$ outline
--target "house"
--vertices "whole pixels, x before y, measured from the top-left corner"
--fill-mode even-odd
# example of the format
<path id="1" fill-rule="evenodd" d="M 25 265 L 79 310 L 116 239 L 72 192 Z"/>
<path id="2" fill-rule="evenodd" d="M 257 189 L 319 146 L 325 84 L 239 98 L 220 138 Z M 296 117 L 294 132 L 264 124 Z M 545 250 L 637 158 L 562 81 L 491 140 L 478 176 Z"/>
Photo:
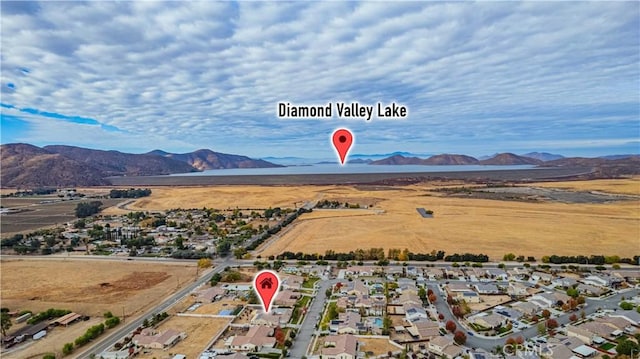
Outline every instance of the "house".
<path id="1" fill-rule="evenodd" d="M 407 321 L 412 322 L 416 321 L 420 319 L 428 319 L 428 316 L 424 308 L 420 305 L 408 304 L 404 304 L 406 305 L 403 305 L 405 313 L 405 317 Z"/>
<path id="2" fill-rule="evenodd" d="M 481 298 L 479 294 L 473 291 L 469 290 L 465 291 L 461 291 L 456 293 L 455 298 L 458 300 L 463 300 L 468 303 L 479 303 L 481 302 Z"/>
<path id="3" fill-rule="evenodd" d="M 278 292 L 274 301 L 275 305 L 287 307 L 293 307 L 301 296 L 301 294 L 297 292 L 294 292 L 290 290 L 283 290 Z"/>
<path id="4" fill-rule="evenodd" d="M 611 288 L 609 287 L 617 288 L 624 280 L 617 276 L 613 276 L 605 274 L 595 274 L 593 275 L 589 275 L 581 281 L 586 284 L 589 284 L 597 286 L 606 287 Z"/>
<path id="5" fill-rule="evenodd" d="M 546 292 L 544 293 L 539 293 L 533 296 L 530 301 L 544 309 L 545 308 L 550 308 L 557 305 L 561 305 L 563 303 L 567 302 L 570 298 L 569 296 L 563 293 L 557 292 Z"/>
<path id="6" fill-rule="evenodd" d="M 237 335 L 228 338 L 225 342 L 225 347 L 233 350 L 257 352 L 264 348 L 271 348 L 275 347 L 276 341 L 272 335 L 274 334 L 274 329 L 266 326 L 252 326 L 246 334 L 242 336 Z"/>
<path id="7" fill-rule="evenodd" d="M 211 288 L 197 292 L 196 298 L 196 302 L 205 303 L 210 303 L 221 298 L 225 294 L 225 290 L 220 287 L 216 286 Z"/>
<path id="8" fill-rule="evenodd" d="M 461 347 L 454 345 L 448 345 L 443 351 L 443 356 L 446 358 L 450 359 L 457 358 L 463 354 L 463 350 Z"/>
<path id="9" fill-rule="evenodd" d="M 528 287 L 518 282 L 509 282 L 507 289 L 507 294 L 517 297 L 523 296 L 527 296 L 529 294 L 528 291 Z"/>
<path id="10" fill-rule="evenodd" d="M 500 268 L 487 268 L 486 273 L 487 277 L 500 281 L 507 281 L 508 279 L 508 275 L 506 271 Z"/>
<path id="11" fill-rule="evenodd" d="M 327 335 L 324 340 L 324 347 L 320 351 L 322 359 L 355 359 L 357 354 L 358 344 L 356 337 L 352 335 Z"/>
<path id="12" fill-rule="evenodd" d="M 467 284 L 463 283 L 460 283 L 455 282 L 447 284 L 447 290 L 449 294 L 453 295 L 458 292 L 460 292 L 469 291 L 470 289 Z"/>
<path id="13" fill-rule="evenodd" d="M 400 296 L 397 301 L 401 304 L 405 304 L 422 305 L 423 303 L 421 298 L 413 291 L 404 291 Z"/>
<path id="14" fill-rule="evenodd" d="M 552 286 L 567 288 L 572 287 L 578 283 L 574 278 L 566 277 L 559 277 L 552 281 Z"/>
<path id="15" fill-rule="evenodd" d="M 281 275 L 280 278 L 282 282 L 282 286 L 284 289 L 288 289 L 297 290 L 302 289 L 302 286 L 304 282 L 304 277 L 296 275 Z"/>
<path id="16" fill-rule="evenodd" d="M 406 328 L 409 333 L 414 339 L 425 340 L 440 336 L 438 323 L 427 319 L 420 319 L 413 321 L 411 326 Z"/>
<path id="17" fill-rule="evenodd" d="M 609 290 L 602 287 L 596 286 L 593 285 L 580 283 L 577 287 L 577 290 L 581 293 L 592 296 L 600 296 L 607 292 Z"/>
<path id="18" fill-rule="evenodd" d="M 592 344 L 594 337 L 596 337 L 593 333 L 585 329 L 580 326 L 570 325 L 566 325 L 566 332 L 568 337 L 572 337 L 576 338 L 580 340 L 585 344 Z"/>
<path id="19" fill-rule="evenodd" d="M 534 271 L 531 276 L 531 279 L 537 282 L 539 281 L 549 283 L 551 283 L 553 279 L 553 275 L 552 274 L 536 271 Z"/>
<path id="20" fill-rule="evenodd" d="M 525 316 L 532 316 L 537 313 L 540 308 L 536 305 L 528 302 L 517 302 L 511 305 L 511 307 L 515 310 L 521 313 Z"/>
<path id="21" fill-rule="evenodd" d="M 150 328 L 146 328 L 139 334 L 135 335 L 132 339 L 133 343 L 144 348 L 157 349 L 166 349 L 172 347 L 188 335 L 184 332 L 180 332 L 173 329 L 169 329 L 162 333 L 157 332 L 155 329 Z"/>
<path id="22" fill-rule="evenodd" d="M 596 336 L 607 338 L 607 337 L 612 338 L 616 336 L 612 334 L 619 329 L 607 323 L 592 321 L 594 322 L 587 322 L 580 325 L 578 327 L 592 334 L 592 338 Z M 586 343 L 589 344 L 591 343 Z"/>
<path id="23" fill-rule="evenodd" d="M 589 346 L 586 345 L 582 345 L 572 349 L 572 352 L 576 354 L 581 358 L 586 358 L 594 356 L 597 352 L 597 350 Z"/>
<path id="24" fill-rule="evenodd" d="M 360 314 L 355 312 L 347 312 L 343 313 L 340 313 L 337 320 L 332 320 L 330 324 L 330 331 L 335 333 L 342 334 L 358 334 L 366 330 L 364 324 L 362 323 Z"/>
<path id="25" fill-rule="evenodd" d="M 481 316 L 476 316 L 470 320 L 471 322 L 482 327 L 490 329 L 494 329 L 505 325 L 509 321 L 504 316 L 492 313 L 487 315 Z"/>
<path id="26" fill-rule="evenodd" d="M 478 284 L 474 285 L 474 286 L 479 294 L 491 295 L 496 294 L 501 294 L 501 292 L 495 284 L 490 283 L 488 284 Z"/>
<path id="27" fill-rule="evenodd" d="M 427 345 L 427 349 L 431 352 L 437 355 L 443 355 L 445 348 L 454 344 L 454 342 L 452 338 L 445 336 L 438 336 L 431 339 Z"/>
<path id="28" fill-rule="evenodd" d="M 494 308 L 494 313 L 499 314 L 511 319 L 519 319 L 524 315 L 521 312 L 512 308 L 505 307 L 501 306 L 498 306 Z"/>
<path id="29" fill-rule="evenodd" d="M 274 308 L 269 313 L 261 312 L 258 313 L 252 318 L 251 323 L 252 325 L 275 326 L 283 326 L 287 324 L 291 319 L 293 310 L 290 308 Z"/>

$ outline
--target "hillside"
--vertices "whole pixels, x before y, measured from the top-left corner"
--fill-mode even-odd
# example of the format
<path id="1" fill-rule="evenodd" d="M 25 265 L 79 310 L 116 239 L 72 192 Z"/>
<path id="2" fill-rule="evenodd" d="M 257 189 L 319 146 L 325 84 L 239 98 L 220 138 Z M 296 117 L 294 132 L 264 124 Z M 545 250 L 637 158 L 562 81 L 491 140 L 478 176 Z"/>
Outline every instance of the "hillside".
<path id="1" fill-rule="evenodd" d="M 485 165 L 539 165 L 543 163 L 543 161 L 533 158 L 521 156 L 516 155 L 512 153 L 500 153 L 491 158 L 479 161 L 480 164 Z"/>
<path id="2" fill-rule="evenodd" d="M 386 158 L 370 162 L 371 165 L 422 165 L 424 160 L 417 157 L 405 157 L 401 155 L 393 155 L 393 156 Z"/>
<path id="3" fill-rule="evenodd" d="M 2 172 L 0 179 L 0 186 L 4 188 L 9 187 L 33 187 L 56 186 L 104 185 L 108 184 L 99 170 L 93 167 L 63 156 L 29 144 L 9 144 L 0 146 L 0 152 Z"/>
<path id="4" fill-rule="evenodd" d="M 262 160 L 254 160 L 244 156 L 217 153 L 209 150 L 199 150 L 191 153 L 175 154 L 157 150 L 144 154 L 133 154 L 116 151 L 97 150 L 71 146 L 53 145 L 42 148 L 28 144 L 19 143 L 0 145 L 2 174 L 1 172 L 0 184 L 3 188 L 10 187 L 19 187 L 28 188 L 48 186 L 90 186 L 111 184 L 106 178 L 113 176 L 147 176 L 194 172 L 206 169 L 275 167 L 281 166 Z"/>
<path id="5" fill-rule="evenodd" d="M 477 159 L 473 157 L 464 155 L 448 154 L 441 154 L 439 155 L 435 155 L 423 161 L 423 164 L 430 165 L 475 165 L 479 163 Z"/>
<path id="6" fill-rule="evenodd" d="M 201 149 L 193 152 L 178 154 L 166 152 L 159 150 L 150 151 L 147 155 L 158 155 L 185 163 L 199 170 L 225 169 L 236 168 L 263 168 L 282 167 L 284 166 L 261 160 L 256 160 L 245 156 L 220 153 L 212 151 L 208 149 Z"/>
<path id="7" fill-rule="evenodd" d="M 45 146 L 44 149 L 50 152 L 57 153 L 72 159 L 89 165 L 100 170 L 104 177 L 111 176 L 125 175 L 134 176 L 157 175 L 163 175 L 175 173 L 196 172 L 197 170 L 188 164 L 184 162 L 162 156 L 145 154 L 134 154 L 124 153 L 117 151 L 109 151 L 89 149 L 71 146 L 53 145 L 55 146 Z"/>

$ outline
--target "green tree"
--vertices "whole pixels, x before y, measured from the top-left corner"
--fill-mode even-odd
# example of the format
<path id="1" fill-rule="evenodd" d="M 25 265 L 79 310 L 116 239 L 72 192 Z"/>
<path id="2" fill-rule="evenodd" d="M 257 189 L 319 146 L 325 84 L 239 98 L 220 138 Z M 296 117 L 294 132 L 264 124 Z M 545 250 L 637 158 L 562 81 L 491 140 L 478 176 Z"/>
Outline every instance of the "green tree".
<path id="1" fill-rule="evenodd" d="M 572 287 L 567 289 L 566 294 L 571 297 L 576 298 L 579 296 L 579 292 L 578 289 Z"/>
<path id="2" fill-rule="evenodd" d="M 640 346 L 634 342 L 630 340 L 626 339 L 624 339 L 620 341 L 616 347 L 616 351 L 618 354 L 631 355 L 633 354 L 631 353 L 638 353 L 640 350 Z"/>
<path id="3" fill-rule="evenodd" d="M 537 326 L 537 331 L 538 335 L 544 335 L 546 332 L 546 327 L 544 323 L 539 323 Z"/>
<path id="4" fill-rule="evenodd" d="M 55 354 L 54 354 L 48 353 L 50 354 L 45 354 L 43 357 L 43 359 L 56 359 L 56 358 Z"/>
<path id="5" fill-rule="evenodd" d="M 2 336 L 5 337 L 7 332 L 10 328 L 12 325 L 11 319 L 9 315 L 8 310 L 4 310 L 7 308 L 3 308 L 2 312 L 0 314 L 0 327 L 2 332 Z"/>
<path id="6" fill-rule="evenodd" d="M 504 261 L 514 261 L 516 259 L 516 255 L 512 253 L 508 253 L 504 255 L 503 258 Z"/>
<path id="7" fill-rule="evenodd" d="M 633 304 L 629 302 L 624 301 L 620 303 L 620 307 L 624 310 L 631 310 L 635 307 L 634 306 Z"/>
<path id="8" fill-rule="evenodd" d="M 72 343 L 67 343 L 63 345 L 62 352 L 64 355 L 68 355 L 72 353 L 74 348 L 74 344 Z"/>

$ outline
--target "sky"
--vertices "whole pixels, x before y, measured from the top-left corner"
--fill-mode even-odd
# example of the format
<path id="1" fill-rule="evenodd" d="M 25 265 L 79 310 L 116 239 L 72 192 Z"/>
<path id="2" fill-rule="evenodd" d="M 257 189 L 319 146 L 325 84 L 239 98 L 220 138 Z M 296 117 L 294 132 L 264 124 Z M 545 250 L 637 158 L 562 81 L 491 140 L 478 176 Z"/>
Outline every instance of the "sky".
<path id="1" fill-rule="evenodd" d="M 254 157 L 294 157 L 326 158 L 335 156 L 329 140 L 335 128 L 349 128 L 356 138 L 351 153 L 376 154 L 404 151 L 419 154 L 457 153 L 478 156 L 502 152 L 544 151 L 572 156 L 640 153 L 640 2 L 333 2 L 161 2 L 157 1 L 25 2 L 1 1 L 1 143 L 27 142 L 35 145 L 62 144 L 139 153 L 159 148 L 171 152 L 187 152 L 202 148 Z M 282 119 L 277 116 L 277 102 L 288 102 L 298 105 L 354 101 L 368 105 L 398 103 L 407 107 L 410 115 L 404 119 L 316 119 Z"/>

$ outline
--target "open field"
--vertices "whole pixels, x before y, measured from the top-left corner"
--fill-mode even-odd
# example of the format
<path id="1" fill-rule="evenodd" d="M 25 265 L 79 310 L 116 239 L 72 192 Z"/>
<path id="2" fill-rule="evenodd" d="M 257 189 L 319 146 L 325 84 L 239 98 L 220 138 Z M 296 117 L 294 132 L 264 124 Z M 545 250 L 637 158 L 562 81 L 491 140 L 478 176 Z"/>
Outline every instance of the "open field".
<path id="1" fill-rule="evenodd" d="M 2 274 L 0 282 L 3 307 L 19 310 L 31 310 L 35 312 L 53 308 L 69 309 L 78 313 L 91 316 L 101 316 L 106 311 L 112 311 L 115 315 L 122 316 L 123 311 L 128 316 L 140 314 L 143 309 L 151 307 L 177 289 L 178 284 L 182 285 L 194 279 L 196 271 L 195 263 L 178 263 L 166 264 L 129 262 L 125 261 L 39 260 L 4 259 L 0 263 Z"/>
<path id="2" fill-rule="evenodd" d="M 231 319 L 223 318 L 215 318 L 205 317 L 205 318 L 173 316 L 159 327 L 158 331 L 162 332 L 171 329 L 182 331 L 187 333 L 187 337 L 168 350 L 154 349 L 147 350 L 147 353 L 142 353 L 137 357 L 144 358 L 170 359 L 174 356 L 170 353 L 177 354 L 182 354 L 189 358 L 197 358 L 211 340 L 228 325 Z"/>
<path id="3" fill-rule="evenodd" d="M 407 248 L 415 252 L 429 252 L 442 249 L 449 253 L 484 253 L 499 260 L 505 252 L 515 251 L 519 254 L 540 257 L 551 254 L 566 255 L 589 254 L 630 255 L 629 248 L 637 249 L 637 240 L 640 236 L 640 201 L 636 200 L 600 204 L 528 203 L 475 199 L 447 198 L 428 194 L 428 185 L 409 186 L 413 191 L 378 191 L 374 193 L 360 192 L 362 196 L 386 196 L 386 200 L 381 201 L 374 207 L 385 212 L 368 216 L 332 216 L 325 218 L 328 214 L 304 214 L 278 241 L 267 244 L 261 256 L 275 255 L 286 251 L 324 254 L 327 249 L 346 252 L 360 248 L 381 247 L 386 248 Z M 421 206 L 434 211 L 434 219 L 422 219 L 415 210 Z M 334 191 L 333 195 L 357 196 L 357 192 L 349 187 L 342 187 Z M 325 194 L 324 199 L 332 199 L 331 195 Z"/>
<path id="4" fill-rule="evenodd" d="M 45 201 L 57 200 L 57 198 L 41 196 L 43 197 L 7 198 L 3 198 L 1 202 L 3 207 L 8 208 L 17 208 L 23 210 L 17 213 L 3 214 L 0 223 L 0 231 L 4 238 L 18 232 L 28 231 L 58 224 L 62 224 L 76 219 L 74 212 L 77 204 L 81 202 L 100 201 L 104 204 L 103 208 L 116 205 L 118 203 L 123 202 L 123 199 L 90 199 L 63 201 L 50 203 L 39 203 Z"/>
<path id="5" fill-rule="evenodd" d="M 162 187 L 153 187 L 151 196 L 140 199 L 127 207 L 133 210 L 163 210 L 177 208 L 199 208 L 206 207 L 219 209 L 236 208 L 266 208 L 271 207 L 294 208 L 296 204 L 299 208 L 306 201 L 312 200 L 317 197 L 326 189 L 332 187 L 302 186 L 291 187 L 287 186 L 226 186 L 222 187 L 214 186 L 210 187 L 176 187 L 172 188 Z"/>
<path id="6" fill-rule="evenodd" d="M 303 215 L 274 240 L 266 243 L 260 248 L 262 257 L 287 251 L 324 254 L 327 249 L 343 251 L 374 247 L 393 248 L 407 248 L 415 252 L 430 252 L 434 250 L 444 250 L 448 253 L 485 253 L 498 260 L 510 250 L 526 256 L 598 254 L 629 256 L 629 249 L 637 249 L 637 240 L 640 236 L 640 199 L 596 204 L 591 203 L 523 202 L 445 197 L 430 190 L 444 185 L 439 182 L 404 186 L 237 186 L 153 188 L 152 196 L 135 201 L 129 208 L 140 210 L 158 210 L 181 207 L 246 208 L 288 207 L 301 206 L 305 201 L 332 200 L 347 200 L 351 203 L 366 203 L 372 205 L 368 210 L 321 210 Z M 633 194 L 638 178 L 630 179 L 543 183 L 539 186 L 552 187 L 566 187 L 573 184 L 581 191 L 615 189 Z M 423 207 L 434 211 L 434 219 L 421 218 L 415 209 Z"/>

